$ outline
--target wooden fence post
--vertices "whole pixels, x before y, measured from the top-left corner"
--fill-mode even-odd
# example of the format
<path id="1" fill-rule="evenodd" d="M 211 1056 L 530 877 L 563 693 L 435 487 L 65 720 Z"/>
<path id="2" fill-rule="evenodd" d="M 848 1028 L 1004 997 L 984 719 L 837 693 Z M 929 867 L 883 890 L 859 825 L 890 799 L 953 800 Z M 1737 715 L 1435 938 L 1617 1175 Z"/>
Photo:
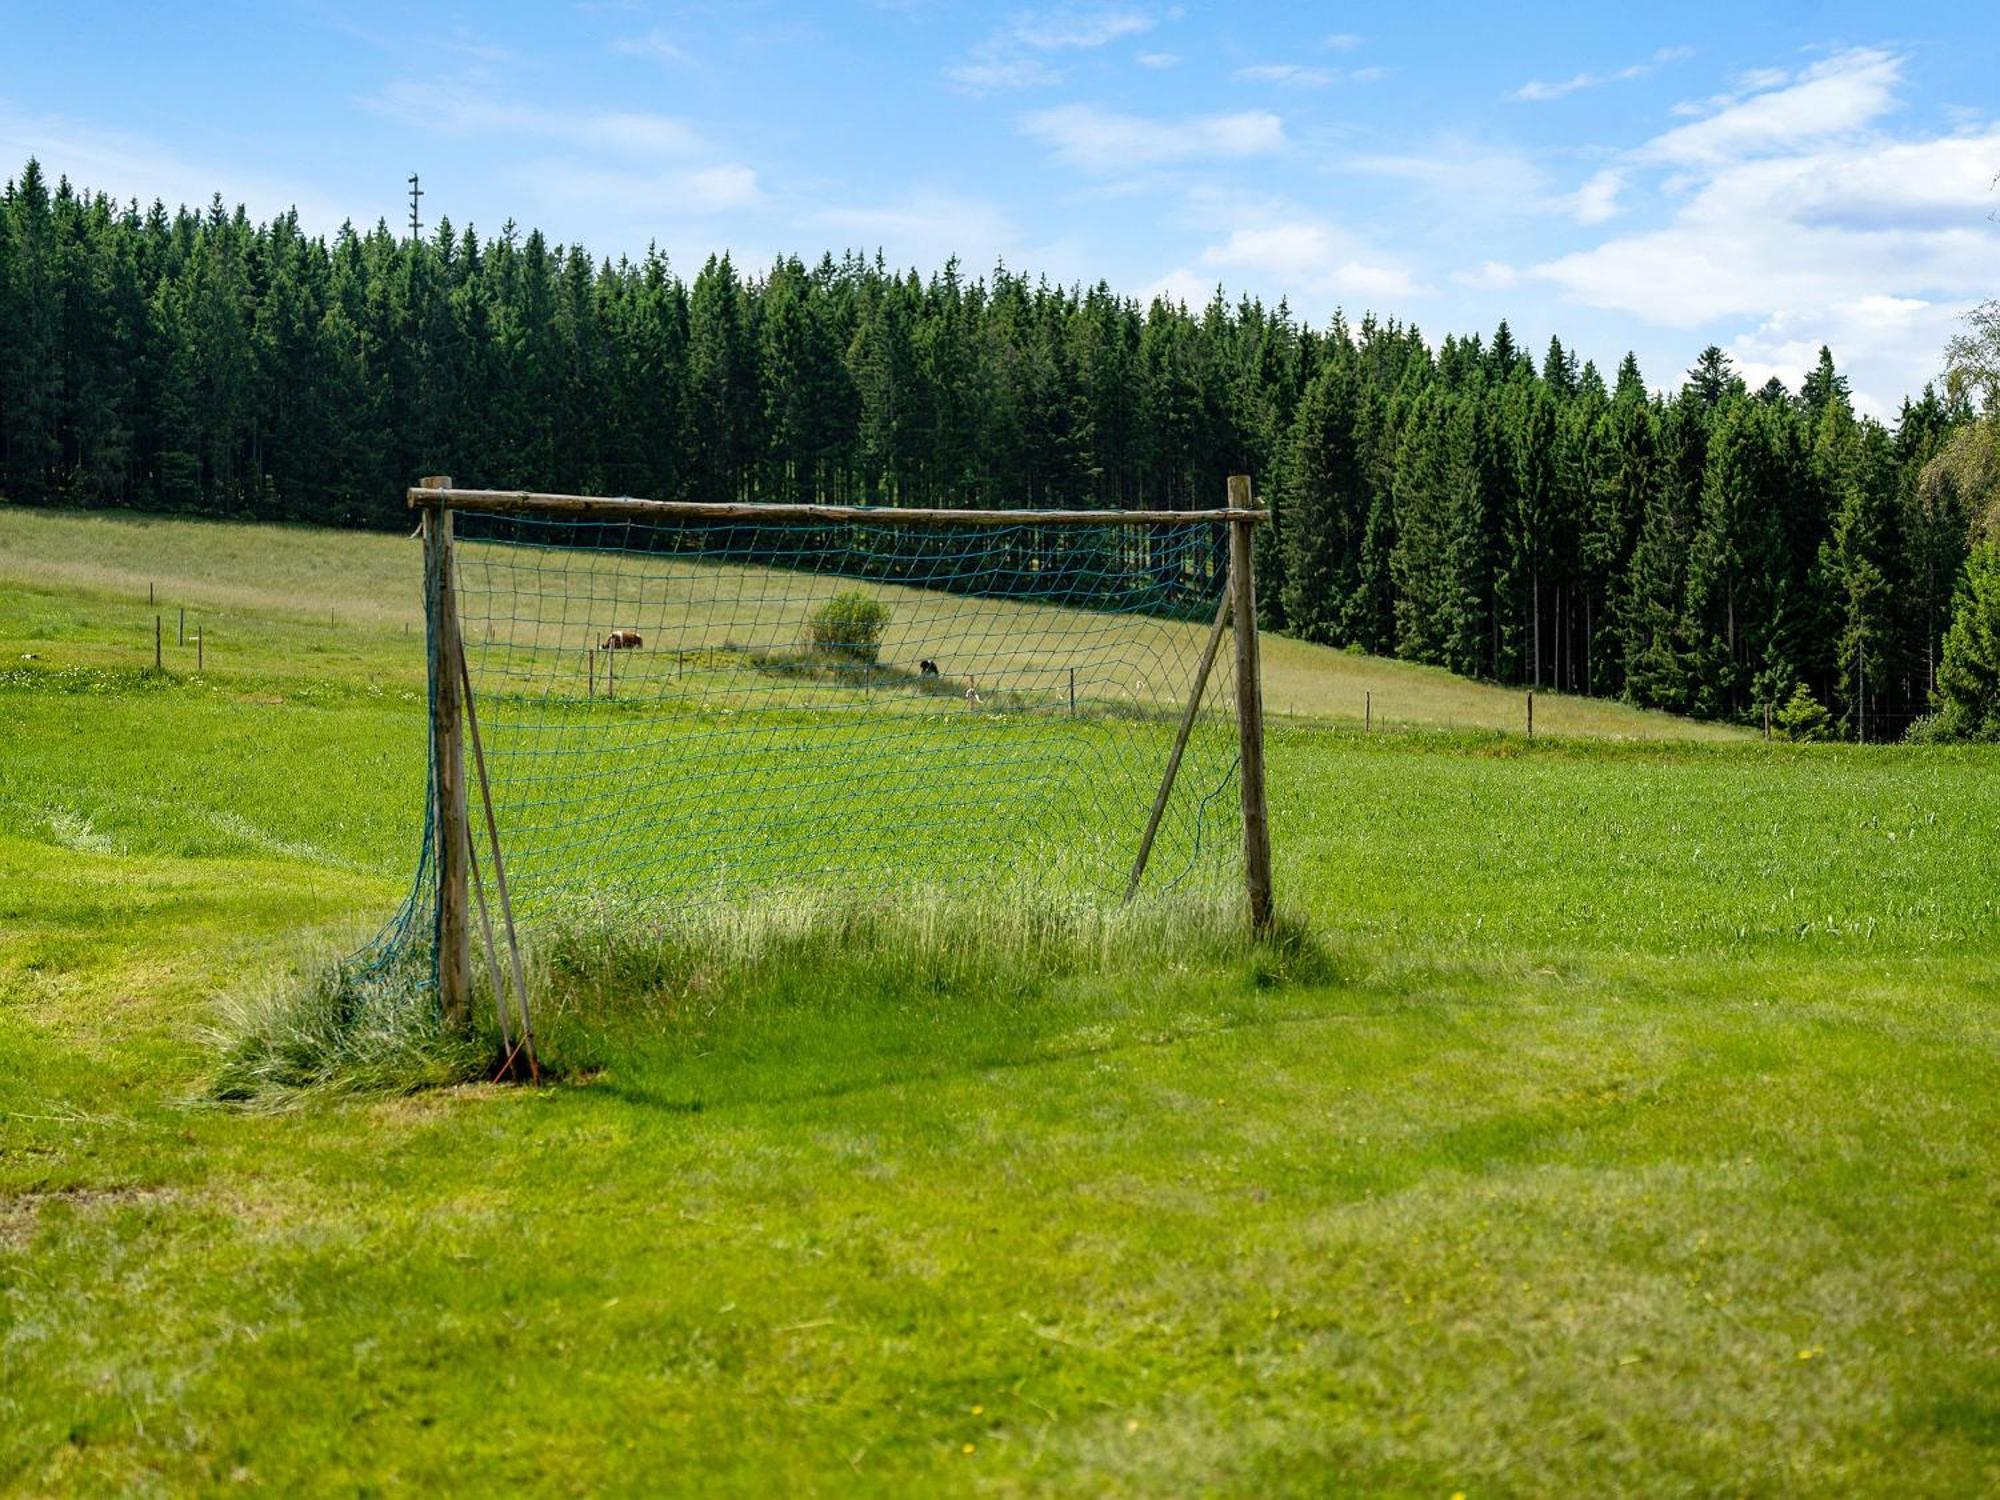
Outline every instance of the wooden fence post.
<path id="1" fill-rule="evenodd" d="M 185 606 L 181 606 L 178 613 L 178 639 L 177 644 L 184 647 L 185 643 Z"/>
<path id="2" fill-rule="evenodd" d="M 462 649 L 457 623 L 453 569 L 453 516 L 441 504 L 424 510 L 423 525 L 430 639 L 431 747 L 436 796 L 434 816 L 437 845 L 437 965 L 441 1007 L 448 1025 L 469 1025 L 472 978 L 468 905 L 469 833 L 467 814 L 459 655 Z M 449 476 L 430 476 L 420 481 L 423 489 L 450 489 Z"/>
<path id="3" fill-rule="evenodd" d="M 1254 521 L 1246 517 L 1230 521 L 1230 593 L 1233 605 L 1246 886 L 1253 930 L 1261 934 L 1269 930 L 1273 915 L 1272 872 L 1265 780 L 1263 723 L 1254 577 Z M 1256 508 L 1248 475 L 1231 475 L 1227 484 L 1230 509 L 1248 511 Z"/>
<path id="4" fill-rule="evenodd" d="M 1372 691 L 1365 692 L 1364 715 L 1364 726 L 1366 731 L 1372 732 Z"/>
<path id="5" fill-rule="evenodd" d="M 162 671 L 162 620 L 160 615 L 156 613 L 155 626 L 155 672 Z"/>
<path id="6" fill-rule="evenodd" d="M 1526 716 L 1527 738 L 1531 741 L 1534 736 L 1534 693 L 1531 688 L 1527 693 L 1527 703 Z"/>

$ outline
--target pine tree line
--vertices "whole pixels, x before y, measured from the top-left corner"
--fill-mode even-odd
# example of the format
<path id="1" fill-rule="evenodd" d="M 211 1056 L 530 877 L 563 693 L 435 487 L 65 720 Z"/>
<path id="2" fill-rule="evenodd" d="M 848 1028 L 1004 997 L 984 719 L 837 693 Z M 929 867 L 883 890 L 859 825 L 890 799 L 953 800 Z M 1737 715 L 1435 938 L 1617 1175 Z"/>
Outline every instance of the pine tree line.
<path id="1" fill-rule="evenodd" d="M 422 242 L 347 227 L 329 240 L 304 234 L 291 213 L 260 225 L 216 199 L 205 212 L 145 210 L 48 182 L 32 160 L 0 200 L 0 492 L 16 501 L 388 527 L 406 524 L 403 490 L 420 473 L 451 473 L 461 484 L 680 498 L 1179 508 L 1217 504 L 1232 471 L 1258 475 L 1275 517 L 1260 539 L 1260 586 L 1269 624 L 1314 641 L 1400 655 L 1503 682 L 1611 696 L 1710 717 L 1750 720 L 1806 690 L 1853 736 L 1893 738 L 1929 706 L 1967 552 L 1973 498 L 1933 461 L 1972 414 L 1964 398 L 1907 401 L 1893 430 L 1858 415 L 1828 353 L 1795 395 L 1775 381 L 1751 392 L 1712 347 L 1671 396 L 1651 395 L 1629 354 L 1611 384 L 1552 339 L 1539 364 L 1507 329 L 1430 346 L 1414 326 L 1369 318 L 1316 330 L 1256 301 L 1215 298 L 1199 311 L 996 271 L 968 280 L 954 262 L 927 279 L 857 256 L 787 259 L 747 277 L 722 255 L 685 283 L 658 253 L 611 262 L 508 225 L 490 242 L 444 223 Z"/>

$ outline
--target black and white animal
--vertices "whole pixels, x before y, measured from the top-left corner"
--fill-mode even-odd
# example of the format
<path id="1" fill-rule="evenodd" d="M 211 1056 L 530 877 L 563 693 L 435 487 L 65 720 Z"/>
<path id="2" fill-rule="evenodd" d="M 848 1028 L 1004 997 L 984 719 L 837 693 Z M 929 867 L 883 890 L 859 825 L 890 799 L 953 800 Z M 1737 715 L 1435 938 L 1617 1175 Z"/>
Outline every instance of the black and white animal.
<path id="1" fill-rule="evenodd" d="M 935 660 L 925 659 L 920 662 L 920 676 L 938 676 L 940 670 Z"/>

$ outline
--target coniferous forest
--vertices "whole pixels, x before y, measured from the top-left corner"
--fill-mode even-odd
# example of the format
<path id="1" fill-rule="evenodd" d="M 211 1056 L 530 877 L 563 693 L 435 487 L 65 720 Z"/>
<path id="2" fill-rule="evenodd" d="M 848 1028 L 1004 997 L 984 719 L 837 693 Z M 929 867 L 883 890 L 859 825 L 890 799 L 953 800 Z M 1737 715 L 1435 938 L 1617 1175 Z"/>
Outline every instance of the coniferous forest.
<path id="1" fill-rule="evenodd" d="M 444 223 L 422 241 L 345 228 L 330 240 L 303 234 L 293 214 L 256 225 L 242 211 L 141 209 L 51 183 L 31 161 L 0 199 L 0 494 L 14 502 L 387 527 L 408 525 L 402 491 L 419 474 L 450 473 L 460 484 L 696 499 L 876 501 L 931 505 L 1211 507 L 1230 472 L 1253 473 L 1276 518 L 1260 539 L 1260 590 L 1269 625 L 1308 639 L 1435 663 L 1474 676 L 1740 721 L 1821 707 L 1845 737 L 1896 738 L 1934 707 L 1955 602 L 1980 594 L 1966 567 L 1979 496 L 1942 454 L 1976 422 L 1970 403 L 1925 390 L 1887 427 L 1857 414 L 1830 353 L 1794 392 L 1775 381 L 1749 390 L 1718 348 L 1699 352 L 1685 375 L 1642 374 L 1630 355 L 1609 375 L 1562 347 L 1524 348 L 1509 329 L 1431 339 L 1392 318 L 1303 326 L 1286 307 L 1216 298 L 1199 310 L 1046 281 L 1005 268 L 970 277 L 955 262 L 925 277 L 853 254 L 744 270 L 720 256 L 686 281 L 657 254 L 608 262 L 509 225 L 490 240 Z M 1982 605 L 2000 622 L 2000 560 Z"/>

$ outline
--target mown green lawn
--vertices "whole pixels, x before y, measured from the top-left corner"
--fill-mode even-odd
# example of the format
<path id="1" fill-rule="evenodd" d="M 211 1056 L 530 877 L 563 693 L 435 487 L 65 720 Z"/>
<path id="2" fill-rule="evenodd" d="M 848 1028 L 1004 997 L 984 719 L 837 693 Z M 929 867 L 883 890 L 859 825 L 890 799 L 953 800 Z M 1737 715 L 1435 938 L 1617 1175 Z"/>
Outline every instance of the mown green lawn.
<path id="1" fill-rule="evenodd" d="M 1273 733 L 1271 779 L 1281 898 L 1307 938 L 1247 953 L 1153 942 L 1055 962 L 861 940 L 747 966 L 701 964 L 554 1027 L 580 1069 L 540 1091 L 487 1086 L 247 1109 L 213 1102 L 218 1002 L 366 933 L 404 894 L 422 790 L 421 708 L 398 618 L 330 632 L 254 598 L 233 604 L 272 647 L 195 680 L 127 676 L 111 653 L 132 602 L 86 580 L 0 588 L 0 1483 L 23 1492 L 337 1491 L 1295 1493 L 1983 1494 L 2000 1486 L 2000 993 L 1995 974 L 2000 760 L 1990 751 L 1639 745 L 1289 726 Z"/>

